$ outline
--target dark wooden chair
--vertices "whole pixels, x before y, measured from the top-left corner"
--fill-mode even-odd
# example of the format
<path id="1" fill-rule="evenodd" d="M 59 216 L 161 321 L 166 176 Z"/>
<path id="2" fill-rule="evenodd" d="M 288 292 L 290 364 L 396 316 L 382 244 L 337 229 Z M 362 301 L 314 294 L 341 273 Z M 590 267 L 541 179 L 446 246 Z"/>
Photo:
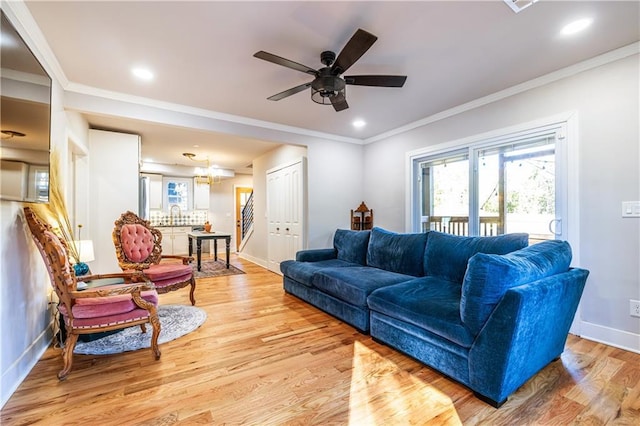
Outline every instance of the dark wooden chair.
<path id="1" fill-rule="evenodd" d="M 117 330 L 139 325 L 146 333 L 146 324 L 150 323 L 153 329 L 151 344 L 151 349 L 156 359 L 160 358 L 161 354 L 157 344 L 161 326 L 157 313 L 158 295 L 152 284 L 140 272 L 126 273 L 122 272 L 110 274 L 88 275 L 77 278 L 69 260 L 68 248 L 64 240 L 56 235 L 51 226 L 40 219 L 30 207 L 24 207 L 25 219 L 31 232 L 34 241 L 44 260 L 52 285 L 59 300 L 58 308 L 63 317 L 66 334 L 62 355 L 64 367 L 58 374 L 59 380 L 64 380 L 71 370 L 73 362 L 73 354 L 79 335 Z M 105 278 L 121 278 L 125 284 L 118 284 L 78 291 L 77 280 L 88 281 Z"/>
<path id="2" fill-rule="evenodd" d="M 127 211 L 116 220 L 112 236 L 119 264 L 123 271 L 140 271 L 147 278 L 154 283 L 156 289 L 159 294 L 170 292 L 190 285 L 190 303 L 195 306 L 195 299 L 194 295 L 196 283 L 190 263 L 194 260 L 191 256 L 163 255 L 161 246 L 162 234 L 148 222 L 131 211 Z M 182 262 L 161 262 L 167 259 L 176 259 Z"/>

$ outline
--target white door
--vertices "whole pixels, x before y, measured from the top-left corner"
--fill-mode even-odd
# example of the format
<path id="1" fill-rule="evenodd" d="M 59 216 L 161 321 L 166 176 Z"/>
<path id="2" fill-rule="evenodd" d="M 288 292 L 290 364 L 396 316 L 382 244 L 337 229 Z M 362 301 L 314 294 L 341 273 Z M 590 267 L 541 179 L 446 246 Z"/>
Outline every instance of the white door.
<path id="1" fill-rule="evenodd" d="M 274 168 L 267 172 L 267 211 L 268 233 L 268 261 L 269 269 L 280 274 L 279 266 L 282 261 L 295 258 L 296 253 L 304 247 L 304 163 L 302 159 L 293 163 Z"/>
<path id="2" fill-rule="evenodd" d="M 281 257 L 282 237 L 282 206 L 283 202 L 282 197 L 283 192 L 282 185 L 282 174 L 278 171 L 267 174 L 267 195 L 268 239 L 268 263 L 269 269 L 278 272 Z"/>

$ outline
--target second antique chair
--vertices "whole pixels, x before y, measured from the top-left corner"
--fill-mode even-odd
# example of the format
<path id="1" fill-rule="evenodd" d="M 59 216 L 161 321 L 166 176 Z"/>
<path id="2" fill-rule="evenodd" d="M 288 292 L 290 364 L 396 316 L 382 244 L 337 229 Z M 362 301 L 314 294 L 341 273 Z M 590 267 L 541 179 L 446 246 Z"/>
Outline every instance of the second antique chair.
<path id="1" fill-rule="evenodd" d="M 123 271 L 140 271 L 154 284 L 157 292 L 161 294 L 176 290 L 190 285 L 190 304 L 195 305 L 194 295 L 196 283 L 190 263 L 194 258 L 188 256 L 168 255 L 163 255 L 161 246 L 162 234 L 148 222 L 131 211 L 127 211 L 116 220 L 112 236 L 119 264 Z M 166 259 L 176 259 L 182 262 L 160 262 Z"/>
<path id="2" fill-rule="evenodd" d="M 122 329 L 133 326 L 139 326 L 146 333 L 146 324 L 150 323 L 153 329 L 151 340 L 151 348 L 156 360 L 162 356 L 158 347 L 158 339 L 161 326 L 157 313 L 158 295 L 149 281 L 131 283 L 137 275 L 140 280 L 140 272 L 87 275 L 78 278 L 88 282 L 108 278 L 120 278 L 124 283 L 78 290 L 77 285 L 78 279 L 69 261 L 68 250 L 65 240 L 58 237 L 50 225 L 42 221 L 30 207 L 24 207 L 24 216 L 35 243 L 42 256 L 49 274 L 51 283 L 59 300 L 58 309 L 64 321 L 66 337 L 62 354 L 64 367 L 58 374 L 59 380 L 64 380 L 71 370 L 73 362 L 73 352 L 79 336 Z"/>

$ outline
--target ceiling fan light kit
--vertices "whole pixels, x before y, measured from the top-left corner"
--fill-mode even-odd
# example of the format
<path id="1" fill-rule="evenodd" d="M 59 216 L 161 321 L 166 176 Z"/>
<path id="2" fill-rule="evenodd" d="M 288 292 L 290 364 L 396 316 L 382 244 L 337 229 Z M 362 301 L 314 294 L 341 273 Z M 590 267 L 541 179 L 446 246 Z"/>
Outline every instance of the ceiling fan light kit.
<path id="1" fill-rule="evenodd" d="M 382 75 L 340 76 L 350 67 L 370 48 L 377 39 L 374 35 L 359 28 L 338 55 L 331 51 L 325 51 L 320 54 L 321 61 L 325 66 L 317 70 L 282 57 L 263 51 L 255 52 L 254 57 L 312 75 L 316 78 L 312 81 L 289 89 L 267 98 L 273 101 L 277 101 L 287 97 L 311 87 L 311 99 L 316 103 L 324 105 L 332 105 L 337 112 L 349 108 L 346 98 L 346 85 L 353 85 L 383 87 L 402 87 L 406 80 L 407 76 Z"/>

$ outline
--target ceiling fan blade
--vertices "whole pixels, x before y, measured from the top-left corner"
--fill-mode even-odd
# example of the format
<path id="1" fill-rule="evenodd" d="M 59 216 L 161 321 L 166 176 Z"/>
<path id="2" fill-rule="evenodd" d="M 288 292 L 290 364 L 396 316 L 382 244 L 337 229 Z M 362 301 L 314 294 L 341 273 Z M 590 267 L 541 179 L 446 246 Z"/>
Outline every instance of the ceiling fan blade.
<path id="1" fill-rule="evenodd" d="M 268 100 L 277 101 L 297 93 L 302 91 L 310 87 L 312 82 L 308 82 L 308 83 L 303 84 L 289 89 L 274 95 L 267 98 Z"/>
<path id="2" fill-rule="evenodd" d="M 339 93 L 335 95 L 330 97 L 331 102 L 336 112 L 338 112 L 346 109 L 349 108 L 348 104 L 344 96 L 344 92 L 339 92 Z"/>
<path id="3" fill-rule="evenodd" d="M 407 79 L 407 76 L 388 75 L 360 75 L 356 76 L 344 76 L 345 83 L 352 85 L 368 86 L 389 87 L 402 87 Z"/>
<path id="4" fill-rule="evenodd" d="M 332 67 L 331 71 L 333 75 L 339 75 L 345 72 L 350 67 L 374 44 L 377 39 L 377 37 L 361 29 L 358 29 L 339 54 L 335 62 Z"/>
<path id="5" fill-rule="evenodd" d="M 304 65 L 276 55 L 263 51 L 257 51 L 253 56 L 260 59 L 293 69 L 299 71 L 313 75 L 317 75 L 317 70 L 311 68 Z"/>

